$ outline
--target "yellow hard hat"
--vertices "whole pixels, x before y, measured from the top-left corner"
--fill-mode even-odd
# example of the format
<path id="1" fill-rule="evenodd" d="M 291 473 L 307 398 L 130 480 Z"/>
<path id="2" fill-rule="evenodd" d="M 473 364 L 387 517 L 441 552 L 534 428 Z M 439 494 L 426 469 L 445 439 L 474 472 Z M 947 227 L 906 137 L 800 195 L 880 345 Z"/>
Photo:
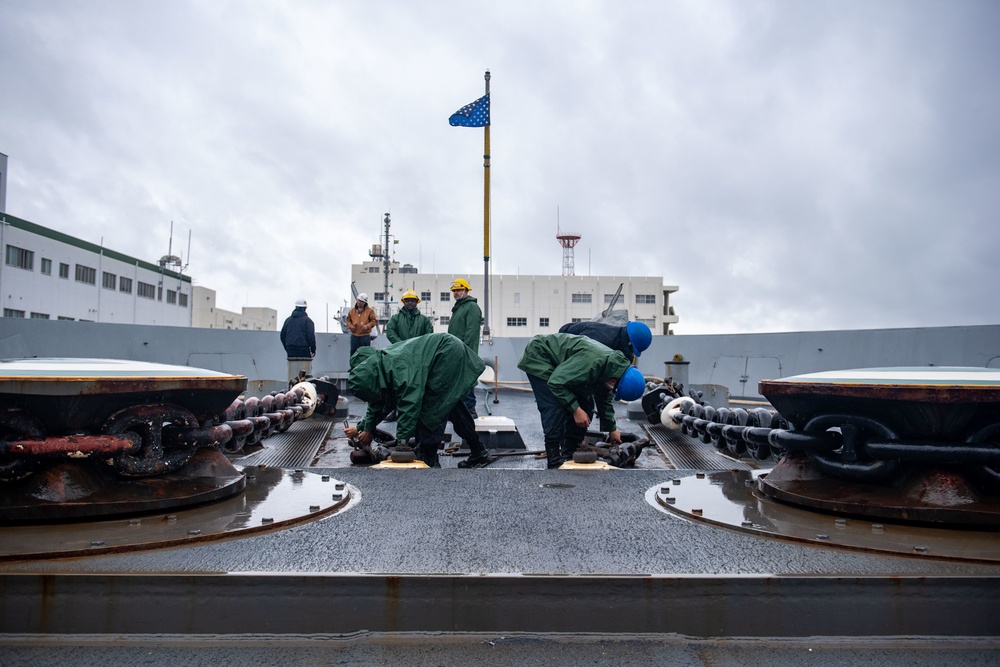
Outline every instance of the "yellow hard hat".
<path id="1" fill-rule="evenodd" d="M 413 290 L 408 290 L 401 296 L 401 301 L 404 301 L 408 299 L 415 299 L 419 305 L 421 301 L 417 293 Z"/>
<path id="2" fill-rule="evenodd" d="M 450 288 L 451 291 L 460 290 L 466 290 L 471 291 L 471 287 L 468 282 L 464 279 L 460 278 L 456 278 L 452 284 Z"/>

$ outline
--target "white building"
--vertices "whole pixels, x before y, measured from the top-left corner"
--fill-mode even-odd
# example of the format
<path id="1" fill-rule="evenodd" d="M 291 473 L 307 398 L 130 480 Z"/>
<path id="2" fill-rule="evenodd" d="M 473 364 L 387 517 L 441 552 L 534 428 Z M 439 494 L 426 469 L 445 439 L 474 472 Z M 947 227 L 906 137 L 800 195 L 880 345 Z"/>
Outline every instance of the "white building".
<path id="1" fill-rule="evenodd" d="M 41 226 L 8 214 L 0 214 L 0 245 L 3 249 L 4 260 L 0 266 L 0 297 L 3 317 L 22 317 L 114 323 L 190 326 L 191 278 L 169 268 L 141 260 L 101 246 Z"/>
<path id="2" fill-rule="evenodd" d="M 557 332 L 562 325 L 570 322 L 591 320 L 609 305 L 619 286 L 624 286 L 614 310 L 627 310 L 630 319 L 645 322 L 656 336 L 670 333 L 670 325 L 679 322 L 669 302 L 669 296 L 678 290 L 677 286 L 664 285 L 662 277 L 509 275 L 495 275 L 490 278 L 492 284 L 489 306 L 490 334 L 496 337 L 522 337 Z M 483 275 L 422 274 L 412 265 L 390 264 L 389 289 L 386 293 L 382 262 L 372 261 L 352 265 L 352 279 L 358 291 L 369 294 L 371 305 L 381 317 L 388 302 L 390 315 L 399 309 L 401 296 L 408 288 L 416 291 L 421 297 L 420 309 L 433 320 L 435 332 L 447 331 L 453 301 L 449 288 L 456 277 L 466 278 L 472 288 L 471 294 L 485 311 Z"/>
<path id="3" fill-rule="evenodd" d="M 211 289 L 199 286 L 194 286 L 192 304 L 192 327 L 199 328 L 234 329 L 261 331 L 277 331 L 277 311 L 273 309 L 264 307 L 243 307 L 240 313 L 219 309 L 216 305 L 216 292 Z"/>

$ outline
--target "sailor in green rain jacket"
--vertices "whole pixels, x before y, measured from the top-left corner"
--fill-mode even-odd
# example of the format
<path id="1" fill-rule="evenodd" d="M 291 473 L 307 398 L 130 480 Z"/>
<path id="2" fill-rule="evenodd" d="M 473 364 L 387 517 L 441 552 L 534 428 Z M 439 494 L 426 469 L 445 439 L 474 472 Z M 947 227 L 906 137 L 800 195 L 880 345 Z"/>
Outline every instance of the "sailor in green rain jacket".
<path id="1" fill-rule="evenodd" d="M 421 302 L 415 290 L 406 290 L 401 299 L 403 306 L 397 313 L 390 318 L 385 328 L 385 332 L 391 344 L 396 343 L 433 332 L 433 326 L 429 318 L 418 310 L 416 306 Z"/>
<path id="2" fill-rule="evenodd" d="M 602 431 L 609 432 L 609 442 L 621 442 L 621 436 L 616 424 L 613 399 L 634 400 L 641 396 L 645 388 L 645 379 L 623 354 L 587 337 L 569 334 L 536 335 L 528 344 L 517 367 L 528 375 L 542 422 L 548 467 L 557 468 L 569 458 L 583 440 L 596 404 Z"/>
<path id="3" fill-rule="evenodd" d="M 473 418 L 461 399 L 474 386 L 486 365 L 462 341 L 448 333 L 432 333 L 396 343 L 384 349 L 361 348 L 352 356 L 348 384 L 353 394 L 368 403 L 367 412 L 358 426 L 345 428 L 346 437 L 357 437 L 366 446 L 370 444 L 376 427 L 392 410 L 398 411 L 396 441 L 402 444 L 415 435 L 418 443 L 420 459 L 432 467 L 439 467 L 438 448 L 441 441 L 440 428 L 446 419 L 452 422 L 456 434 L 469 443 L 470 457 L 457 465 L 462 468 L 479 467 L 493 461 L 476 432 Z"/>

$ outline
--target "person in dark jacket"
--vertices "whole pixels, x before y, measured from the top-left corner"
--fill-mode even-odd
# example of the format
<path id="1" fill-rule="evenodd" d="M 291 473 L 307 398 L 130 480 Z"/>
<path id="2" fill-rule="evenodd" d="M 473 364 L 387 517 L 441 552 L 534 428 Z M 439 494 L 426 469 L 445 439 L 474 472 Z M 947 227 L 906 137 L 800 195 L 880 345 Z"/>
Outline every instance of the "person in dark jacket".
<path id="1" fill-rule="evenodd" d="M 482 317 L 482 312 L 475 297 L 470 296 L 471 286 L 464 278 L 456 278 L 450 288 L 454 300 L 447 332 L 462 340 L 474 354 L 478 356 Z M 473 417 L 477 416 L 474 385 L 463 400 Z"/>
<path id="2" fill-rule="evenodd" d="M 558 332 L 585 336 L 603 344 L 611 349 L 620 351 L 629 359 L 638 358 L 644 350 L 648 348 L 651 342 L 652 336 L 650 329 L 646 324 L 636 321 L 630 321 L 623 327 L 592 321 L 582 321 L 563 325 Z"/>
<path id="3" fill-rule="evenodd" d="M 390 318 L 386 325 L 385 332 L 391 344 L 433 332 L 433 326 L 429 318 L 418 310 L 417 305 L 421 302 L 415 290 L 407 290 L 402 297 L 403 308 Z"/>
<path id="4" fill-rule="evenodd" d="M 641 396 L 645 388 L 645 378 L 622 353 L 584 336 L 557 333 L 535 336 L 528 344 L 517 367 L 525 372 L 531 385 L 542 422 L 548 468 L 557 468 L 570 458 L 584 438 L 596 403 L 602 431 L 608 432 L 608 442 L 620 443 L 622 438 L 615 419 L 613 400 L 635 400 Z"/>
<path id="5" fill-rule="evenodd" d="M 289 379 L 297 378 L 302 370 L 307 378 L 311 374 L 311 363 L 316 351 L 316 344 L 314 323 L 306 313 L 307 303 L 303 298 L 295 302 L 295 307 L 292 313 L 284 322 L 280 332 L 280 340 L 285 350 L 288 363 Z"/>
<path id="6" fill-rule="evenodd" d="M 469 443 L 470 457 L 457 465 L 462 468 L 480 467 L 494 460 L 476 433 L 474 420 L 461 399 L 476 382 L 485 368 L 485 363 L 457 338 L 448 333 L 433 333 L 402 341 L 380 350 L 370 347 L 361 347 L 351 358 L 348 386 L 355 395 L 368 403 L 366 414 L 358 426 L 345 428 L 344 433 L 349 438 L 357 437 L 365 447 L 371 443 L 376 426 L 394 409 L 398 415 L 396 438 L 398 443 L 405 443 L 409 438 L 416 436 L 420 459 L 432 467 L 439 467 L 438 452 L 441 428 L 446 419 L 452 422 L 456 433 Z"/>

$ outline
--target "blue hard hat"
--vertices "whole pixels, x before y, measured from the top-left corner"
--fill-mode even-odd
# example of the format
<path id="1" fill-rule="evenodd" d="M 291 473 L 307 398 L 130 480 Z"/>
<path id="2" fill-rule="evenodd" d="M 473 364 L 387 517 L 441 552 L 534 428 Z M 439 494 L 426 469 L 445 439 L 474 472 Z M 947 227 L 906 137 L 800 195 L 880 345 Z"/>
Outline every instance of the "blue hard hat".
<path id="1" fill-rule="evenodd" d="M 635 356 L 640 356 L 641 352 L 648 348 L 651 342 L 652 336 L 651 332 L 648 326 L 642 322 L 636 321 L 629 321 L 626 326 L 627 334 L 632 345 Z"/>
<path id="2" fill-rule="evenodd" d="M 629 366 L 620 379 L 618 384 L 617 391 L 615 396 L 616 400 L 633 401 L 642 397 L 646 387 L 645 379 L 642 373 L 634 366 Z"/>

